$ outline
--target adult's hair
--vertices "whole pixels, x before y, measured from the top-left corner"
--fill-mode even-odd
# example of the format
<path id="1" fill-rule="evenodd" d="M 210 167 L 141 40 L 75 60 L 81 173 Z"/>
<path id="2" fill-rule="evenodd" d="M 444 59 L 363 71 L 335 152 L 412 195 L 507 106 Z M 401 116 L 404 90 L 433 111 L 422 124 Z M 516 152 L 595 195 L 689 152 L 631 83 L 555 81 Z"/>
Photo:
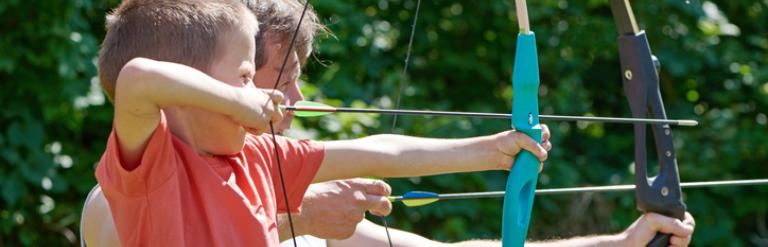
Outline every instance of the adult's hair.
<path id="1" fill-rule="evenodd" d="M 267 59 L 265 49 L 269 42 L 284 44 L 283 48 L 290 44 L 291 38 L 297 27 L 303 10 L 303 4 L 296 0 L 241 0 L 256 16 L 259 21 L 259 28 L 261 31 L 256 37 L 256 43 L 255 66 L 257 70 L 267 63 Z M 295 43 L 293 49 L 297 54 L 301 65 L 304 65 L 311 52 L 315 34 L 326 29 L 320 22 L 311 5 L 307 10 L 298 31 Z"/>
<path id="2" fill-rule="evenodd" d="M 238 28 L 245 30 L 258 28 L 253 16 L 241 2 L 234 0 L 124 0 L 106 19 L 107 33 L 101 48 L 98 63 L 100 82 L 109 99 L 114 100 L 116 80 L 123 66 L 133 58 L 141 57 L 187 65 L 207 73 L 213 62 L 218 58 L 221 40 L 229 32 Z"/>

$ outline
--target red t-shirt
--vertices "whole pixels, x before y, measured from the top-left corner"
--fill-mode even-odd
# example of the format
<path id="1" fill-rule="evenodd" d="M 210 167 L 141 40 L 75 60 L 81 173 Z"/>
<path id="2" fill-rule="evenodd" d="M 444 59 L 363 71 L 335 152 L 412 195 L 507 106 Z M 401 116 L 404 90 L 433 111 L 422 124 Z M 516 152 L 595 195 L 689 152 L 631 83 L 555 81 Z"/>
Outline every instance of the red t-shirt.
<path id="1" fill-rule="evenodd" d="M 149 141 L 139 166 L 131 171 L 126 171 L 120 163 L 118 143 L 114 129 L 110 135 L 105 152 L 96 170 L 96 176 L 109 203 L 117 231 L 123 246 L 277 246 L 279 242 L 276 219 L 277 212 L 286 212 L 271 135 L 247 135 L 244 149 L 236 155 L 228 156 L 202 157 L 186 144 L 172 134 L 163 115 L 159 124 Z M 297 141 L 277 136 L 291 211 L 298 211 L 303 196 L 323 160 L 324 149 L 321 143 L 309 141 Z"/>

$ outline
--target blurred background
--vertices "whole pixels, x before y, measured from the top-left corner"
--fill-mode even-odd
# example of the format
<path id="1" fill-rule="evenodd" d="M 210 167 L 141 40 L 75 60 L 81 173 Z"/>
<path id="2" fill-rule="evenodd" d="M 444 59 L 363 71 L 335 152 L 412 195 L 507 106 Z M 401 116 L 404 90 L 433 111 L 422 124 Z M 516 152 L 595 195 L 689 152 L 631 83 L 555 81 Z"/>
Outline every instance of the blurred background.
<path id="1" fill-rule="evenodd" d="M 120 1 L 112 0 L 35 1 L 5 0 L 0 3 L 0 230 L 0 246 L 76 246 L 81 208 L 87 193 L 96 183 L 93 173 L 111 127 L 111 106 L 99 89 L 95 61 L 104 32 L 104 15 Z M 768 0 L 699 1 L 665 0 L 661 1 L 633 1 L 634 12 L 661 64 L 661 89 L 669 118 L 699 120 L 700 126 L 673 129 L 682 181 L 706 181 L 768 177 Z M 463 111 L 510 112 L 513 93 L 510 80 L 518 28 L 512 0 L 492 0 L 475 2 L 423 0 L 401 108 Z M 316 0 L 311 2 L 332 33 L 317 39 L 315 56 L 304 69 L 304 93 L 312 100 L 338 106 L 394 108 L 416 0 Z M 607 0 L 541 0 L 528 3 L 533 31 L 537 34 L 542 84 L 539 94 L 542 114 L 614 116 L 631 117 L 621 86 L 615 28 Z M 633 183 L 633 126 L 589 123 L 544 122 L 551 126 L 554 148 L 539 179 L 538 188 L 549 188 Z M 685 200 L 697 223 L 693 246 L 768 246 L 768 186 L 685 189 Z M 536 197 L 529 238 L 537 240 L 621 231 L 639 216 L 632 192 L 543 196 Z M 316 119 L 298 119 L 290 136 L 334 140 L 391 132 L 428 137 L 465 137 L 490 134 L 510 129 L 508 121 L 461 118 L 400 116 L 393 132 L 389 116 L 339 114 Z M 414 209 L 395 204 L 393 215 L 387 218 L 391 226 L 445 241 L 500 237 L 502 199 L 441 202 Z M 387 180 L 397 195 L 412 190 L 463 192 L 502 190 L 506 181 L 506 171 Z M 652 146 L 648 146 L 650 160 L 655 160 Z"/>

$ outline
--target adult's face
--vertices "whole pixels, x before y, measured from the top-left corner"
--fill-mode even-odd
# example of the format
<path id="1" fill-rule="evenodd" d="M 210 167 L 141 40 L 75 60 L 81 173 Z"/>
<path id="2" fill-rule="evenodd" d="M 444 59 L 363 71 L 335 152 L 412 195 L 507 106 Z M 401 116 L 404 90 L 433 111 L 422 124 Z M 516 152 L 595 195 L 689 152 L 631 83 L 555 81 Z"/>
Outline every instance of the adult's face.
<path id="1" fill-rule="evenodd" d="M 253 81 L 256 87 L 267 89 L 272 89 L 277 81 L 283 61 L 285 58 L 286 50 L 289 45 L 285 42 L 272 42 L 267 38 L 267 43 L 264 47 L 267 61 L 262 67 L 257 69 L 254 75 Z M 298 101 L 305 100 L 301 92 L 298 83 L 298 79 L 301 73 L 301 66 L 297 55 L 294 49 L 290 54 L 282 75 L 278 83 L 277 90 L 281 91 L 286 97 L 281 103 L 287 105 L 293 105 Z M 282 121 L 275 126 L 275 130 L 278 134 L 289 128 L 295 115 L 292 111 L 286 112 Z"/>

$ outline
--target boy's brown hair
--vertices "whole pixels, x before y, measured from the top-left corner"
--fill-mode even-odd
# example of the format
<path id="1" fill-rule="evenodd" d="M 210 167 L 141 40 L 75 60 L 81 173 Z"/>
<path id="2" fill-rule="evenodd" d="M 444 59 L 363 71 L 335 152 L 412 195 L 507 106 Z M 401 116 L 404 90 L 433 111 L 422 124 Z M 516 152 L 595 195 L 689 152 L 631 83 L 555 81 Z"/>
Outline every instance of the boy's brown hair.
<path id="1" fill-rule="evenodd" d="M 268 42 L 278 42 L 282 44 L 289 44 L 299 22 L 304 6 L 299 0 L 242 0 L 255 15 L 259 21 L 259 26 L 260 32 L 256 37 L 256 43 L 255 66 L 257 69 L 266 64 L 267 60 L 265 50 Z M 300 64 L 304 65 L 311 52 L 315 35 L 319 32 L 325 31 L 325 27 L 321 24 L 311 5 L 307 10 L 298 31 L 294 48 L 299 58 Z"/>
<path id="2" fill-rule="evenodd" d="M 258 28 L 247 8 L 237 0 L 125 0 L 107 16 L 106 26 L 107 33 L 102 45 L 98 61 L 99 74 L 101 85 L 110 100 L 114 101 L 116 80 L 123 66 L 133 58 L 141 57 L 187 65 L 207 73 L 219 53 L 219 39 L 234 28 Z"/>

